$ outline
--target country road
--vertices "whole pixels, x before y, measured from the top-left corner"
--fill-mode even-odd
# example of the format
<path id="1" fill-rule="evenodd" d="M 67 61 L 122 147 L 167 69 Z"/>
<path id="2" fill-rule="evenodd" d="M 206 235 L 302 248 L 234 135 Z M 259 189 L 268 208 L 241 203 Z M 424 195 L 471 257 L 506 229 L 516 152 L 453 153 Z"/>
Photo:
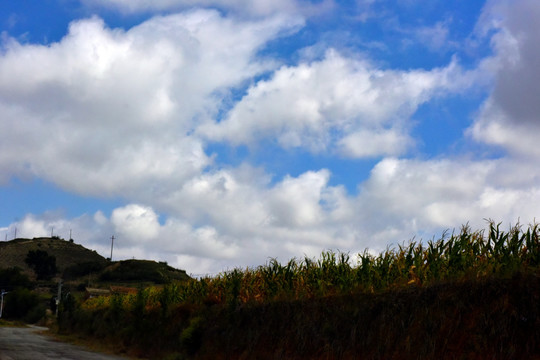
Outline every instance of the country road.
<path id="1" fill-rule="evenodd" d="M 38 333 L 46 328 L 32 327 L 0 327 L 0 360 L 46 360 L 50 359 L 59 360 L 121 360 L 121 357 L 112 356 L 91 352 L 77 346 L 57 341 L 50 337 Z"/>

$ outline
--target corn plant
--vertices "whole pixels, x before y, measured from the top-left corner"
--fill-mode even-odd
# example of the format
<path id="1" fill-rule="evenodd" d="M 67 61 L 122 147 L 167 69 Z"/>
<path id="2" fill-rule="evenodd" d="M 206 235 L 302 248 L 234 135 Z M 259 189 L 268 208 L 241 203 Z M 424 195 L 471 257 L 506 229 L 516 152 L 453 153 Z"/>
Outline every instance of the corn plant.
<path id="1" fill-rule="evenodd" d="M 357 263 L 353 265 L 349 253 L 324 251 L 318 260 L 305 257 L 301 260 L 292 259 L 283 265 L 275 259 L 270 259 L 267 263 L 256 268 L 236 269 L 222 273 L 214 277 L 206 277 L 168 285 L 161 288 L 151 288 L 140 291 L 137 295 L 119 295 L 89 299 L 80 307 L 87 311 L 111 308 L 113 313 L 118 314 L 125 310 L 141 309 L 141 302 L 145 302 L 144 310 L 161 309 L 163 316 L 167 316 L 170 309 L 180 304 L 227 304 L 233 307 L 243 304 L 283 300 L 305 299 L 359 292 L 374 292 L 406 286 L 424 286 L 443 281 L 452 281 L 464 278 L 475 278 L 492 275 L 507 276 L 520 270 L 537 269 L 540 264 L 540 228 L 535 223 L 524 232 L 519 224 L 504 232 L 500 225 L 490 221 L 488 231 L 472 231 L 468 225 L 462 227 L 459 233 L 444 232 L 440 239 L 425 242 L 411 241 L 394 248 L 389 248 L 377 255 L 370 254 L 367 250 L 359 254 Z"/>

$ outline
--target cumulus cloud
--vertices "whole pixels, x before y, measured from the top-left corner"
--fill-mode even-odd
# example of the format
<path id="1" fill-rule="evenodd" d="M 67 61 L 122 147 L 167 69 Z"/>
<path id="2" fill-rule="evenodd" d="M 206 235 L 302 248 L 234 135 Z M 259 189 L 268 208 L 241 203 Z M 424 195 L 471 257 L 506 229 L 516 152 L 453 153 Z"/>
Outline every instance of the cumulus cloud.
<path id="1" fill-rule="evenodd" d="M 500 32 L 493 39 L 494 45 L 501 62 L 500 70 L 497 74 L 497 80 L 493 95 L 493 99 L 514 122 L 521 123 L 540 123 L 540 104 L 536 96 L 540 91 L 540 72 L 537 67 L 540 60 L 540 49 L 537 45 L 540 39 L 540 25 L 537 20 L 540 15 L 540 6 L 537 1 L 524 0 L 509 4 L 510 8 L 505 12 L 505 18 L 501 26 Z"/>
<path id="2" fill-rule="evenodd" d="M 65 237 L 72 228 L 76 242 L 82 243 L 109 257 L 111 234 L 116 235 L 114 258 L 155 258 L 197 274 L 214 273 L 236 266 L 258 266 L 274 256 L 282 261 L 301 256 L 316 257 L 325 249 L 340 249 L 356 253 L 368 248 L 379 251 L 390 245 L 406 241 L 416 236 L 427 240 L 438 232 L 468 223 L 476 229 L 486 226 L 485 219 L 506 219 L 510 222 L 534 220 L 540 189 L 538 182 L 540 170 L 529 171 L 529 177 L 519 179 L 511 174 L 527 171 L 529 164 L 500 159 L 480 161 L 465 159 L 445 159 L 425 161 L 408 159 L 385 158 L 374 167 L 368 180 L 361 185 L 358 195 L 352 196 L 341 186 L 330 186 L 331 173 L 327 170 L 309 171 L 294 177 L 286 176 L 274 184 L 250 181 L 246 169 L 230 169 L 200 176 L 172 197 L 177 207 L 169 212 L 164 222 L 160 222 L 158 212 L 148 205 L 130 204 L 115 209 L 109 217 L 100 212 L 68 220 L 58 213 L 45 216 L 30 215 L 12 226 L 29 233 L 47 235 L 53 226 L 56 234 Z"/>
<path id="3" fill-rule="evenodd" d="M 0 56 L 0 132 L 5 135 L 0 143 L 0 181 L 6 182 L 12 177 L 33 176 L 43 178 L 69 191 L 85 195 L 120 197 L 126 200 L 108 215 L 100 211 L 68 219 L 61 213 L 31 214 L 1 230 L 29 237 L 54 233 L 66 238 L 72 228 L 75 240 L 109 257 L 111 235 L 115 234 L 115 258 L 155 258 L 195 273 L 212 273 L 235 266 L 260 265 L 273 255 L 283 261 L 296 256 L 316 256 L 326 248 L 361 252 L 366 247 L 379 250 L 391 243 L 408 240 L 423 230 L 425 236 L 469 222 L 473 227 L 483 227 L 485 218 L 531 221 L 537 213 L 540 172 L 534 164 L 540 154 L 535 148 L 537 129 L 537 47 L 536 16 L 539 8 L 534 1 L 521 0 L 514 6 L 486 7 L 484 37 L 491 36 L 494 54 L 473 71 L 465 72 L 454 59 L 441 68 L 398 70 L 387 69 L 356 54 L 345 55 L 330 49 L 322 57 L 282 66 L 258 53 L 271 40 L 302 27 L 303 19 L 278 14 L 300 5 L 290 2 L 255 2 L 254 14 L 276 16 L 236 19 L 208 9 L 154 17 L 128 30 L 108 28 L 98 17 L 73 22 L 62 41 L 44 46 L 20 43 L 12 39 L 4 40 Z M 484 160 L 470 156 L 430 159 L 404 158 L 417 141 L 411 134 L 411 118 L 422 104 L 443 96 L 462 92 L 492 75 L 495 88 L 481 108 L 468 132 L 474 140 L 503 147 L 512 156 Z M 205 152 L 209 142 L 251 146 L 273 142 L 282 148 L 308 150 L 313 156 L 330 154 L 352 159 L 380 158 L 354 196 L 342 185 L 334 185 L 332 170 L 317 166 L 292 174 L 272 174 L 260 164 L 225 165 Z M 190 2 L 117 2 L 126 11 L 158 11 Z M 444 23 L 440 24 L 433 45 L 437 46 L 448 36 Z M 246 89 L 242 99 L 231 101 L 233 91 Z M 232 10 L 243 1 L 224 2 Z"/>
<path id="4" fill-rule="evenodd" d="M 54 225 L 55 233 L 65 238 L 72 228 L 75 241 L 96 250 L 104 256 L 109 257 L 111 234 L 115 236 L 114 258 L 142 257 L 160 259 L 185 269 L 187 264 L 178 262 L 182 259 L 191 259 L 189 271 L 197 273 L 217 272 L 225 268 L 238 265 L 255 266 L 264 263 L 272 255 L 282 260 L 301 255 L 317 256 L 322 249 L 339 247 L 345 249 L 355 244 L 355 229 L 348 223 L 352 214 L 352 201 L 341 186 L 334 187 L 328 184 L 330 173 L 326 170 L 306 172 L 297 177 L 286 176 L 274 185 L 261 181 L 250 181 L 258 171 L 240 168 L 223 170 L 198 176 L 176 193 L 171 195 L 170 209 L 165 220 L 160 222 L 158 213 L 153 207 L 133 203 L 114 209 L 109 217 L 101 212 L 68 220 L 60 214 L 50 217 L 31 215 L 14 225 L 25 231 L 21 236 L 40 234 L 45 235 Z"/>
<path id="5" fill-rule="evenodd" d="M 506 159 L 487 160 L 455 159 L 451 158 L 425 161 L 409 159 L 385 158 L 374 167 L 368 180 L 361 185 L 360 192 L 356 200 L 360 215 L 363 230 L 372 235 L 363 242 L 367 246 L 380 250 L 387 244 L 406 240 L 414 237 L 426 240 L 446 229 L 451 229 L 467 223 L 477 230 L 486 227 L 486 218 L 504 222 L 506 226 L 520 221 L 533 222 L 537 214 L 537 205 L 540 189 L 538 182 L 540 171 L 532 170 L 527 162 L 519 163 Z M 524 180 L 516 177 L 516 173 L 526 173 L 531 170 Z"/>
<path id="6" fill-rule="evenodd" d="M 324 11 L 329 11 L 332 7 L 332 1 L 328 0 L 315 4 L 307 0 L 274 0 L 270 1 L 266 0 L 82 0 L 83 3 L 90 7 L 102 7 L 111 8 L 124 13 L 158 12 L 163 11 L 179 11 L 194 7 L 216 7 L 240 15 L 261 17 L 272 15 L 278 13 L 290 13 L 307 15 L 318 14 Z"/>
<path id="7" fill-rule="evenodd" d="M 115 233 L 135 243 L 142 243 L 151 239 L 157 238 L 159 234 L 159 223 L 157 214 L 149 207 L 136 204 L 131 204 L 124 207 L 118 208 L 113 211 L 111 217 L 111 221 L 114 227 Z"/>
<path id="8" fill-rule="evenodd" d="M 265 42 L 301 24 L 301 19 L 279 16 L 256 21 L 235 22 L 209 10 L 199 10 L 173 15 L 153 18 L 127 31 L 107 28 L 99 17 L 76 21 L 70 25 L 68 34 L 59 42 L 48 45 L 21 44 L 12 39 L 5 41 L 0 59 L 0 131 L 10 136 L 0 144 L 0 165 L 3 170 L 0 180 L 6 181 L 11 176 L 37 175 L 60 185 L 66 189 L 89 195 L 134 195 L 143 187 L 162 191 L 197 174 L 211 163 L 200 140 L 190 135 L 195 125 L 212 118 L 219 109 L 219 101 L 233 88 L 249 78 L 272 68 L 272 63 L 254 58 L 255 53 Z"/>
<path id="9" fill-rule="evenodd" d="M 45 220 L 37 218 L 31 214 L 28 214 L 23 220 L 19 222 L 15 225 L 12 225 L 13 229 L 13 236 L 15 236 L 15 228 L 16 230 L 17 237 L 23 237 L 32 235 L 32 237 L 48 236 L 51 235 L 51 228 L 48 223 L 45 222 Z"/>
<path id="10" fill-rule="evenodd" d="M 487 144 L 499 146 L 508 151 L 512 156 L 523 157 L 540 157 L 540 152 L 536 145 L 536 135 L 540 130 L 540 104 L 536 96 L 540 91 L 540 71 L 537 66 L 540 61 L 540 50 L 537 45 L 540 40 L 540 25 L 537 20 L 540 15 L 540 5 L 537 1 L 521 0 L 515 2 L 505 1 L 489 2 L 483 14 L 483 20 L 478 27 L 478 32 L 482 35 L 490 35 L 495 32 L 491 39 L 494 56 L 489 60 L 489 65 L 494 74 L 495 84 L 492 94 L 484 104 L 469 132 L 474 138 Z"/>
<path id="11" fill-rule="evenodd" d="M 540 158 L 540 150 L 537 145 L 537 140 L 535 134 L 540 133 L 540 124 L 534 123 L 523 123 L 506 113 L 495 100 L 492 98 L 485 102 L 474 124 L 468 129 L 468 133 L 474 138 L 489 145 L 494 145 L 503 149 L 512 156 L 518 158 L 529 158 L 533 160 Z"/>
<path id="12" fill-rule="evenodd" d="M 251 241 L 263 240 L 269 245 L 274 244 L 278 247 L 281 242 L 300 240 L 308 234 L 313 242 L 326 241 L 329 247 L 332 238 L 329 234 L 335 232 L 343 222 L 340 217 L 345 205 L 348 201 L 344 190 L 340 187 L 327 186 L 331 174 L 326 170 L 307 172 L 296 177 L 286 176 L 280 181 L 273 185 L 261 179 L 268 179 L 267 175 L 249 167 L 234 169 L 224 169 L 213 173 L 205 174 L 195 178 L 169 197 L 169 206 L 170 210 L 191 224 L 211 224 L 223 235 L 230 239 L 239 239 L 242 246 L 250 247 Z M 327 225 L 334 228 L 330 230 L 326 229 Z M 338 237 L 333 240 L 339 241 Z"/>
<path id="13" fill-rule="evenodd" d="M 228 141 L 234 145 L 245 144 L 249 145 L 265 139 L 276 139 L 280 146 L 287 148 L 302 147 L 316 153 L 329 150 L 350 157 L 367 157 L 402 154 L 414 141 L 403 131 L 410 117 L 421 104 L 438 95 L 461 90 L 469 85 L 455 61 L 444 68 L 437 68 L 430 71 L 419 70 L 401 71 L 378 69 L 368 61 L 347 58 L 330 49 L 322 60 L 291 66 L 285 66 L 276 71 L 270 80 L 259 82 L 250 88 L 245 96 L 228 114 L 225 119 L 217 123 L 207 123 L 199 128 L 199 133 L 215 141 Z"/>
<path id="14" fill-rule="evenodd" d="M 431 228 L 470 221 L 476 212 L 469 205 L 481 193 L 488 175 L 492 169 L 493 165 L 489 163 L 478 163 L 466 161 L 461 162 L 448 160 L 434 161 L 399 160 L 394 158 L 387 158 L 377 164 L 372 171 L 370 179 L 362 187 L 362 199 L 368 203 L 377 204 L 377 208 L 382 210 L 383 214 L 375 212 L 372 216 L 375 222 L 380 215 L 384 215 L 383 222 L 393 218 L 395 223 L 403 219 L 417 219 L 417 225 Z M 462 211 L 455 211 L 460 206 L 464 206 Z"/>
<path id="15" fill-rule="evenodd" d="M 402 129 L 391 128 L 382 130 L 360 130 L 346 135 L 338 141 L 337 145 L 340 152 L 346 156 L 356 158 L 372 157 L 382 155 L 399 155 L 405 153 L 407 149 L 411 148 L 414 144 L 414 140 L 406 134 L 406 132 Z"/>

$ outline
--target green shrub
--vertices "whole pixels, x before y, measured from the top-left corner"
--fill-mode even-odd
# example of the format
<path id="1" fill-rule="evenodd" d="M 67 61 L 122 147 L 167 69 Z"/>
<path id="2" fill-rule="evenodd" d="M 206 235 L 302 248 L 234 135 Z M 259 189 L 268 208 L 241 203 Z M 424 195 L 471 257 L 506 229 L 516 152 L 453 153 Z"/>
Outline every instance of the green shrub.
<path id="1" fill-rule="evenodd" d="M 44 304 L 40 303 L 30 309 L 23 318 L 23 319 L 26 323 L 33 324 L 37 323 L 40 320 L 45 317 L 46 313 L 46 307 Z"/>
<path id="2" fill-rule="evenodd" d="M 0 283 L 3 289 L 8 290 L 19 288 L 29 288 L 33 285 L 30 280 L 27 276 L 23 274 L 21 269 L 17 267 L 10 267 L 12 268 L 0 269 Z"/>
<path id="3" fill-rule="evenodd" d="M 202 317 L 193 317 L 188 326 L 181 333 L 180 338 L 180 342 L 182 346 L 188 354 L 194 354 L 201 346 L 204 323 Z"/>
<path id="4" fill-rule="evenodd" d="M 45 308 L 44 304 L 41 304 L 38 295 L 27 289 L 19 288 L 7 293 L 4 297 L 4 306 L 3 317 L 10 319 L 26 320 L 26 316 L 32 323 L 40 319 L 35 317 L 41 312 L 45 313 Z M 37 309 L 38 308 L 42 309 L 42 311 Z"/>
<path id="5" fill-rule="evenodd" d="M 41 250 L 30 250 L 27 254 L 25 261 L 34 271 L 36 275 L 38 280 L 49 280 L 55 275 L 57 271 L 56 262 L 56 258 L 45 251 Z"/>
<path id="6" fill-rule="evenodd" d="M 63 275 L 64 279 L 69 280 L 75 279 L 84 276 L 94 273 L 98 273 L 102 271 L 105 267 L 107 263 L 96 261 L 89 261 L 91 262 L 86 262 L 73 265 L 65 269 Z"/>

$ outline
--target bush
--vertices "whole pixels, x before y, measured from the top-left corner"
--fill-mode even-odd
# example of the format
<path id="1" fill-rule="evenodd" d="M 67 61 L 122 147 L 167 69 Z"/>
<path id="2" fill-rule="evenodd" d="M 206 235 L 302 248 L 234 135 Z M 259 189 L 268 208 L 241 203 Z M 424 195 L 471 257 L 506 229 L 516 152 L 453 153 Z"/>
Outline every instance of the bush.
<path id="1" fill-rule="evenodd" d="M 34 271 L 36 275 L 38 280 L 49 280 L 55 275 L 57 271 L 56 262 L 56 258 L 45 251 L 39 250 L 30 250 L 27 254 L 25 261 Z"/>
<path id="2" fill-rule="evenodd" d="M 79 263 L 66 268 L 63 274 L 64 279 L 69 280 L 75 279 L 81 277 L 94 273 L 98 273 L 102 271 L 106 265 L 106 263 L 97 261 L 91 261 L 89 262 Z"/>
<path id="3" fill-rule="evenodd" d="M 13 268 L 0 269 L 0 284 L 1 288 L 7 290 L 11 290 L 17 288 L 29 288 L 33 285 L 30 280 L 26 275 L 22 274 L 21 269 L 17 267 L 11 267 Z"/>
<path id="4" fill-rule="evenodd" d="M 180 342 L 184 349 L 191 355 L 195 354 L 200 347 L 202 342 L 202 338 L 204 326 L 204 320 L 200 317 L 195 317 L 191 319 L 188 327 L 183 330 L 180 335 Z"/>
<path id="5" fill-rule="evenodd" d="M 33 322 L 38 321 L 45 313 L 45 308 L 44 304 L 41 304 L 38 295 L 27 289 L 19 288 L 7 293 L 4 297 L 4 308 L 3 317 L 10 319 L 18 319 Z"/>
<path id="6" fill-rule="evenodd" d="M 23 318 L 25 322 L 30 324 L 34 324 L 41 320 L 41 319 L 45 317 L 46 313 L 46 307 L 45 305 L 40 303 L 29 310 Z"/>

